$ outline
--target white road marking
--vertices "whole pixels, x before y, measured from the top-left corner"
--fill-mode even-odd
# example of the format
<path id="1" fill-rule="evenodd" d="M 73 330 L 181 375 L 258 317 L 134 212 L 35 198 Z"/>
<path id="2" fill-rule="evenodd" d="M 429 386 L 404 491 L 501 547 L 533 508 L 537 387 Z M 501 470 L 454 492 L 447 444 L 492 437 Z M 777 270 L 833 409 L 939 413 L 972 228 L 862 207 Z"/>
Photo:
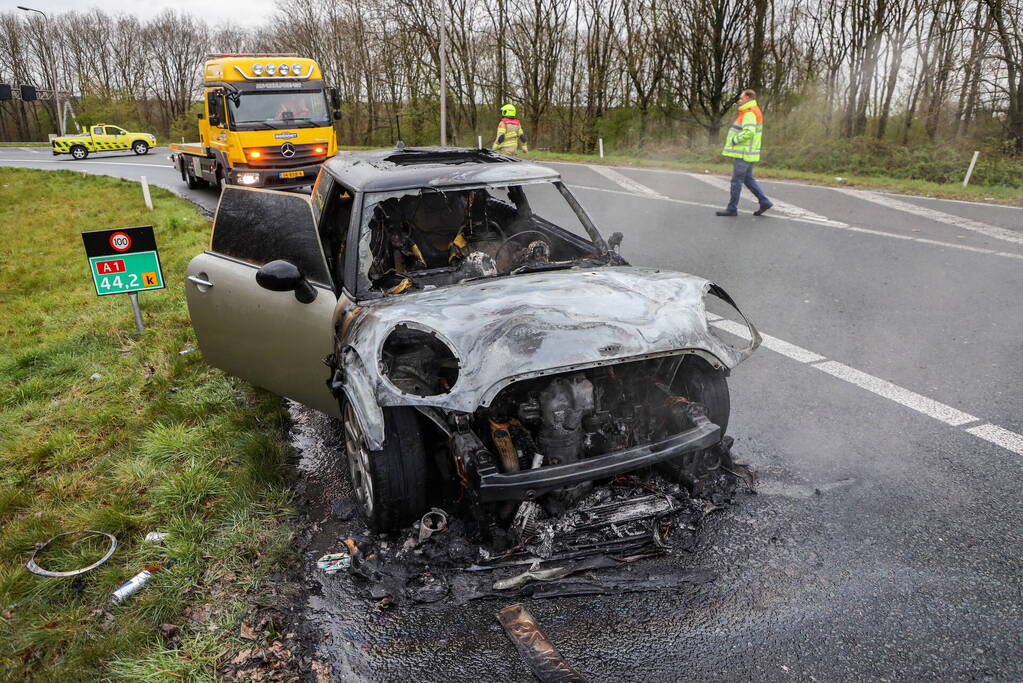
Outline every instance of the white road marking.
<path id="1" fill-rule="evenodd" d="M 965 429 L 966 431 L 978 437 L 986 440 L 994 444 L 1023 456 L 1023 436 L 992 424 L 984 424 Z"/>
<path id="2" fill-rule="evenodd" d="M 963 427 L 966 432 L 1019 455 L 1023 455 L 1023 435 L 989 423 L 966 427 L 982 420 L 975 416 L 839 362 L 829 360 L 817 353 L 767 334 L 762 334 L 763 346 L 780 354 L 897 403 L 921 414 L 954 427 Z M 710 325 L 748 341 L 752 337 L 745 325 L 708 313 L 707 317 Z"/>
<path id="3" fill-rule="evenodd" d="M 1005 252 L 955 243 L 950 243 L 924 238 L 849 225 L 836 221 L 823 221 L 790 216 L 787 219 L 811 225 L 877 236 L 938 246 L 958 250 L 1023 260 L 1023 254 Z M 655 199 L 683 205 L 696 206 L 712 209 L 719 209 L 720 205 L 682 200 L 664 196 L 654 197 L 621 190 L 612 190 L 584 185 L 570 184 L 570 188 L 605 193 L 612 193 L 646 199 Z"/>
<path id="4" fill-rule="evenodd" d="M 825 361 L 811 366 L 826 373 L 896 402 L 932 418 L 953 426 L 959 426 L 979 421 L 979 418 L 876 377 L 835 361 Z"/>
<path id="5" fill-rule="evenodd" d="M 588 168 L 607 178 L 613 182 L 634 193 L 652 198 L 665 199 L 665 196 L 646 186 L 620 173 L 609 166 L 589 165 Z"/>
<path id="6" fill-rule="evenodd" d="M 894 197 L 876 192 L 846 188 L 832 188 L 841 193 L 889 208 L 913 214 L 926 219 L 950 225 L 959 229 L 970 231 L 992 238 L 1023 245 L 1023 233 L 1018 232 L 990 225 L 970 219 L 946 213 L 932 208 L 921 206 L 900 200 Z"/>
<path id="7" fill-rule="evenodd" d="M 812 363 L 825 360 L 825 357 L 803 348 L 780 339 L 771 335 L 761 333 L 762 341 L 762 346 L 802 363 Z M 711 321 L 711 325 L 728 332 L 748 341 L 751 340 L 751 335 L 746 325 L 730 320 L 718 318 L 719 319 Z"/>
<path id="8" fill-rule="evenodd" d="M 125 162 L 115 162 L 92 160 L 83 160 L 79 161 L 75 161 L 75 166 L 87 164 L 100 164 L 125 166 L 143 168 L 160 168 L 165 169 L 170 168 L 174 168 L 173 164 L 160 165 L 154 164 L 131 163 Z M 65 160 L 51 160 L 29 159 L 12 159 L 0 157 L 0 166 L 4 162 L 37 163 L 51 163 L 56 164 L 68 162 Z M 69 168 L 66 170 L 77 170 L 74 168 Z"/>
<path id="9" fill-rule="evenodd" d="M 771 211 L 783 214 L 790 217 L 812 222 L 820 223 L 837 227 L 849 227 L 845 222 L 836 221 L 794 205 L 775 199 L 771 199 L 773 206 Z M 730 180 L 722 177 L 706 174 L 686 173 L 687 177 L 709 184 L 726 192 L 730 192 L 731 185 Z M 756 202 L 744 194 L 741 198 Z"/>
<path id="10" fill-rule="evenodd" d="M 38 154 L 41 153 L 39 150 L 30 148 L 22 147 L 23 148 L 18 148 L 18 149 L 29 152 Z"/>

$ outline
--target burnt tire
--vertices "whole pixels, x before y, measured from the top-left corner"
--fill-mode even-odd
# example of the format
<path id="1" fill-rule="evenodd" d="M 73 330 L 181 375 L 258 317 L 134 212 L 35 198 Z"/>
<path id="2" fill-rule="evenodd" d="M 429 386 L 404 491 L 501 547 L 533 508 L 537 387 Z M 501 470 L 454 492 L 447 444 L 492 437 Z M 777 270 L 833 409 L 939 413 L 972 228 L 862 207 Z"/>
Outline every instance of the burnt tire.
<path id="1" fill-rule="evenodd" d="M 416 411 L 409 407 L 384 407 L 385 435 L 383 449 L 370 452 L 365 446 L 362 430 L 350 405 L 346 402 L 342 415 L 348 475 L 367 526 L 374 531 L 388 531 L 408 525 L 423 515 L 427 508 L 427 490 L 428 462 Z"/>
<path id="2" fill-rule="evenodd" d="M 676 374 L 672 386 L 673 393 L 684 397 L 691 401 L 702 404 L 707 410 L 707 416 L 710 421 L 719 426 L 723 437 L 727 430 L 730 412 L 730 400 L 726 377 L 724 369 L 716 370 L 704 359 L 695 355 L 688 355 Z"/>
<path id="3" fill-rule="evenodd" d="M 73 159 L 78 160 L 83 160 L 88 157 L 89 151 L 82 145 L 73 145 L 69 151 Z"/>

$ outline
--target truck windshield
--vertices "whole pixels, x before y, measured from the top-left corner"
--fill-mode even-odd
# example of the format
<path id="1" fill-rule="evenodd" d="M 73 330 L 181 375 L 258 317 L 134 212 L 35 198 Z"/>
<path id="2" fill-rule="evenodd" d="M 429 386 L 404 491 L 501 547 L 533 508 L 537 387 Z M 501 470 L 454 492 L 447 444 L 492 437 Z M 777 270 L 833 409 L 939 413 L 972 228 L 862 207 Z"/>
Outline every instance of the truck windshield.
<path id="1" fill-rule="evenodd" d="M 270 92 L 244 93 L 237 103 L 228 98 L 232 122 L 236 125 L 248 127 L 257 124 L 266 124 L 274 128 L 297 127 L 314 127 L 331 125 L 326 100 L 323 90 L 300 92 Z"/>

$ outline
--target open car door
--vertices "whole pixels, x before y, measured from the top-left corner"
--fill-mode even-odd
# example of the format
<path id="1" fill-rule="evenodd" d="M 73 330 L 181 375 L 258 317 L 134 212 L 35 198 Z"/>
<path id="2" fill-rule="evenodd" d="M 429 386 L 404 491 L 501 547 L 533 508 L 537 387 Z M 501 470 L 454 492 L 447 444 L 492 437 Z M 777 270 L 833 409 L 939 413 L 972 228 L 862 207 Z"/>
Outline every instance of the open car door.
<path id="1" fill-rule="evenodd" d="M 217 209 L 210 249 L 192 259 L 187 268 L 185 288 L 190 317 L 204 358 L 210 364 L 254 384 L 334 416 L 339 415 L 338 403 L 326 387 L 329 371 L 323 360 L 332 350 L 333 338 L 332 316 L 337 303 L 307 195 L 226 186 Z M 296 266 L 305 284 L 297 291 L 271 291 L 257 283 L 256 274 L 267 263 L 284 260 Z"/>

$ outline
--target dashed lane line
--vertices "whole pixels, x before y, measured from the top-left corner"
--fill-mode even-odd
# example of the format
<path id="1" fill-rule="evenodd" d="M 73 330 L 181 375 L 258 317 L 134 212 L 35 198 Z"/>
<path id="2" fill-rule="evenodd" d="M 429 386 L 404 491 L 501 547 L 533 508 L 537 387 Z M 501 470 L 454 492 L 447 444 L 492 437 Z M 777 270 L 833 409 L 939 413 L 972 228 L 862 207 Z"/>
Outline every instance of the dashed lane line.
<path id="1" fill-rule="evenodd" d="M 910 213 L 926 219 L 950 225 L 959 229 L 975 232 L 990 238 L 997 239 L 1017 244 L 1023 244 L 1023 234 L 1015 231 L 990 225 L 979 221 L 950 214 L 928 207 L 921 206 L 900 200 L 892 196 L 865 190 L 858 190 L 847 188 L 833 188 L 835 191 L 888 208 Z"/>
<path id="2" fill-rule="evenodd" d="M 597 165 L 589 165 L 588 168 L 626 189 L 637 194 L 653 198 L 666 199 L 665 196 L 646 186 L 622 174 L 610 167 Z"/>
<path id="3" fill-rule="evenodd" d="M 789 217 L 839 227 L 848 227 L 847 223 L 833 220 L 802 208 L 777 199 L 772 199 L 773 206 L 771 210 Z M 707 174 L 685 173 L 688 177 L 710 185 L 729 193 L 731 188 L 730 180 L 722 177 Z"/>
<path id="4" fill-rule="evenodd" d="M 823 221 L 795 216 L 785 216 L 789 220 L 816 226 L 925 244 L 982 254 L 991 255 L 1019 260 L 1023 260 L 1023 254 L 1018 253 L 1006 252 L 991 249 L 941 241 L 849 225 L 836 221 Z M 570 188 L 605 193 L 611 193 L 646 199 L 655 199 L 683 205 L 695 206 L 718 210 L 718 205 L 679 199 L 663 196 L 654 197 L 649 195 L 621 190 L 612 190 L 584 185 L 570 184 Z"/>
<path id="5" fill-rule="evenodd" d="M 817 353 L 767 334 L 762 334 L 762 346 L 839 379 L 859 387 L 929 417 L 954 427 L 963 427 L 966 432 L 1019 455 L 1023 456 L 1023 435 L 986 422 L 972 427 L 966 426 L 982 421 L 980 418 L 839 362 L 831 360 Z M 748 341 L 751 337 L 746 325 L 708 313 L 707 317 L 710 325 Z"/>

